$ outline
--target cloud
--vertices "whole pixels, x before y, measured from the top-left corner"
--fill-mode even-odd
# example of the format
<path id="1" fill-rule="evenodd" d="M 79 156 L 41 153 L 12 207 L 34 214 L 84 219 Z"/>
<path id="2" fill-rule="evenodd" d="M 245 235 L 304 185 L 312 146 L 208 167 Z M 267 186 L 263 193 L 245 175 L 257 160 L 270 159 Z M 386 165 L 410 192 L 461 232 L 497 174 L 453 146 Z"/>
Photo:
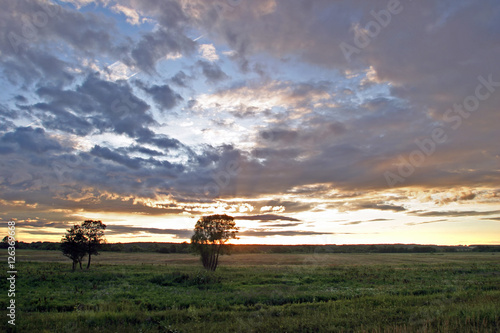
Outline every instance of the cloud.
<path id="1" fill-rule="evenodd" d="M 408 214 L 414 215 L 422 217 L 436 216 L 457 217 L 481 216 L 500 214 L 500 210 L 495 210 L 493 211 L 430 211 L 422 212 L 418 211 L 408 212 Z"/>
<path id="2" fill-rule="evenodd" d="M 264 224 L 261 226 L 268 228 L 281 228 L 290 227 L 294 227 L 298 226 L 302 224 L 302 222 L 298 222 L 296 223 L 274 223 Z"/>
<path id="3" fill-rule="evenodd" d="M 129 234 L 137 235 L 147 233 L 155 235 L 171 235 L 175 237 L 173 238 L 178 238 L 182 239 L 191 238 L 194 230 L 182 229 L 166 229 L 156 228 L 140 227 L 136 227 L 128 225 L 119 225 L 107 224 L 106 234 L 113 235 L 113 236 Z"/>
<path id="4" fill-rule="evenodd" d="M 218 83 L 222 81 L 227 80 L 229 77 L 222 70 L 217 64 L 210 62 L 202 60 L 201 60 L 197 62 L 197 64 L 202 70 L 202 72 L 206 79 L 206 82 L 211 83 Z"/>
<path id="5" fill-rule="evenodd" d="M 397 212 L 405 211 L 407 209 L 401 206 L 388 204 L 363 203 L 361 204 L 355 205 L 355 208 L 360 209 L 367 209 L 384 210 L 382 211 L 388 210 L 392 211 Z"/>
<path id="6" fill-rule="evenodd" d="M 103 80 L 97 75 L 92 74 L 87 76 L 81 85 L 77 86 L 75 90 L 65 90 L 53 87 L 40 87 L 37 91 L 38 96 L 47 101 L 35 104 L 33 108 L 41 111 L 39 115 L 44 125 L 48 128 L 62 130 L 80 135 L 86 135 L 96 131 L 102 131 L 112 130 L 119 134 L 124 133 L 131 137 L 138 137 L 147 135 L 150 131 L 144 127 L 156 123 L 148 111 L 150 107 L 147 103 L 135 96 L 130 86 L 124 82 L 114 82 Z"/>
<path id="7" fill-rule="evenodd" d="M 239 236 L 256 237 L 260 237 L 283 236 L 303 236 L 320 235 L 333 234 L 331 233 L 324 232 L 306 231 L 299 231 L 287 230 L 283 231 L 261 230 L 248 230 L 246 231 L 242 231 L 238 233 Z"/>
<path id="8" fill-rule="evenodd" d="M 217 55 L 216 50 L 213 44 L 202 44 L 197 48 L 199 48 L 199 52 L 203 58 L 211 62 L 215 62 L 215 61 L 219 60 L 219 56 Z"/>
<path id="9" fill-rule="evenodd" d="M 137 152 L 150 156 L 162 156 L 165 154 L 161 152 L 156 150 L 143 147 L 139 146 L 133 146 L 126 149 L 130 152 Z"/>
<path id="10" fill-rule="evenodd" d="M 243 113 L 256 110 L 265 111 L 275 107 L 279 107 L 287 109 L 291 112 L 298 113 L 310 111 L 314 105 L 320 106 L 328 104 L 332 96 L 330 94 L 330 83 L 326 81 L 314 82 L 295 82 L 274 80 L 269 82 L 252 81 L 219 90 L 212 94 L 205 94 L 197 98 L 201 108 L 211 108 L 216 106 L 220 109 L 233 112 L 236 111 L 239 116 Z"/>
<path id="11" fill-rule="evenodd" d="M 178 86 L 183 88 L 187 88 L 188 86 L 188 82 L 192 80 L 193 78 L 189 76 L 183 71 L 181 70 L 173 76 L 170 80 L 172 83 Z"/>
<path id="12" fill-rule="evenodd" d="M 157 30 L 143 35 L 142 39 L 137 44 L 131 51 L 130 55 L 130 59 L 123 61 L 127 64 L 130 64 L 141 69 L 147 73 L 151 74 L 156 73 L 156 63 L 160 60 L 171 55 L 175 57 L 179 55 L 192 53 L 195 49 L 195 43 L 181 31 L 173 29 L 161 28 Z"/>
<path id="13" fill-rule="evenodd" d="M 490 218 L 481 218 L 481 220 L 487 220 L 496 221 L 500 221 L 500 217 L 492 217 Z"/>
<path id="14" fill-rule="evenodd" d="M 79 8 L 83 7 L 88 6 L 88 5 L 96 2 L 96 0 L 60 0 L 64 2 L 73 4 L 75 7 Z"/>
<path id="15" fill-rule="evenodd" d="M 53 150 L 59 151 L 62 150 L 62 147 L 58 141 L 47 136 L 45 130 L 41 128 L 23 127 L 19 127 L 13 132 L 6 133 L 1 139 L 2 142 L 15 144 L 21 149 L 31 152 L 40 153 L 44 153 L 48 151 Z M 4 149 L 5 153 L 10 151 L 8 147 L 5 147 Z"/>
<path id="16" fill-rule="evenodd" d="M 380 219 L 375 219 L 363 221 L 353 221 L 345 223 L 342 223 L 342 225 L 355 225 L 368 222 L 380 222 L 389 221 L 393 221 L 393 219 L 389 219 L 379 218 Z"/>
<path id="17" fill-rule="evenodd" d="M 410 222 L 405 224 L 411 226 L 417 225 L 424 224 L 438 223 L 443 222 L 449 222 L 449 220 L 447 219 L 441 219 L 437 220 L 430 221 L 418 222 Z"/>
<path id="18" fill-rule="evenodd" d="M 126 166 L 132 169 L 138 169 L 140 166 L 140 159 L 132 159 L 125 156 L 112 151 L 108 148 L 95 145 L 90 152 L 90 154 L 109 160 L 113 161 Z"/>
<path id="19" fill-rule="evenodd" d="M 26 218 L 28 219 L 21 219 L 13 217 L 9 217 L 16 220 L 16 226 L 23 229 L 23 231 L 27 228 L 32 228 L 36 229 L 43 228 L 69 228 L 71 225 L 71 223 L 62 222 L 58 221 L 50 221 L 43 219 L 38 218 L 34 219 Z M 7 221 L 1 221 L 0 224 L 1 227 L 7 227 Z"/>
<path id="20" fill-rule="evenodd" d="M 443 218 L 453 221 L 466 216 L 495 219 L 499 182 L 498 116 L 500 71 L 497 42 L 500 14 L 495 0 L 476 2 L 458 0 L 444 5 L 430 0 L 400 3 L 402 10 L 348 60 L 339 45 L 343 42 L 355 45 L 356 33 L 366 31 L 366 23 L 375 21 L 372 13 L 387 9 L 387 1 L 297 1 L 259 0 L 234 3 L 172 0 L 69 1 L 65 4 L 34 0 L 4 1 L 0 18 L 4 33 L 0 37 L 0 68 L 5 97 L 0 106 L 0 197 L 3 217 L 16 216 L 23 220 L 39 216 L 40 225 L 57 218 L 53 207 L 70 220 L 77 210 L 151 214 L 204 214 L 224 210 L 258 221 L 282 221 L 267 226 L 290 227 L 301 222 L 291 216 L 297 213 L 357 212 L 370 209 L 390 215 Z M 399 174 L 403 163 L 422 154 L 423 158 L 396 188 L 390 188 L 383 174 L 389 171 Z M 435 129 L 442 129 L 447 142 L 437 144 L 430 141 Z M 355 218 L 346 224 L 384 221 Z M 468 111 L 477 98 L 477 111 Z M 420 203 L 427 209 L 417 212 Z"/>
<path id="21" fill-rule="evenodd" d="M 499 133 L 493 125 L 500 94 L 496 94 L 480 104 L 480 113 L 462 120 L 460 131 L 453 130 L 443 118 L 445 112 L 474 92 L 480 75 L 500 78 L 500 73 L 495 65 L 498 54 L 492 37 L 499 27 L 492 25 L 479 25 L 475 23 L 488 17 L 489 21 L 500 15 L 493 1 L 478 4 L 459 0 L 445 9 L 431 0 L 402 4 L 403 10 L 392 18 L 391 23 L 348 63 L 339 45 L 343 42 L 354 43 L 354 28 L 374 20 L 370 13 L 387 8 L 387 1 L 355 2 L 342 1 L 338 2 L 319 1 L 304 7 L 297 2 L 288 3 L 276 2 L 273 10 L 264 15 L 253 6 L 244 3 L 236 10 L 209 21 L 208 12 L 201 12 L 200 24 L 230 45 L 243 60 L 261 53 L 279 59 L 299 57 L 303 61 L 327 70 L 333 68 L 355 74 L 354 81 L 365 70 L 366 75 L 355 90 L 372 89 L 378 85 L 389 84 L 391 98 L 380 97 L 361 103 L 371 115 L 359 115 L 350 128 L 362 129 L 366 136 L 357 136 L 353 141 L 370 147 L 372 157 L 364 157 L 367 168 L 359 171 L 368 176 L 372 170 L 379 174 L 372 177 L 349 177 L 351 186 L 387 187 L 386 181 L 376 181 L 384 171 L 396 169 L 399 156 L 407 157 L 416 148 L 415 139 L 428 138 L 433 129 L 440 126 L 446 130 L 447 144 L 439 147 L 441 153 L 432 155 L 400 186 L 442 186 L 488 184 L 490 179 L 498 179 L 498 173 L 491 170 L 492 158 L 480 157 L 478 151 L 484 150 L 494 155 L 498 153 L 491 140 L 487 141 L 484 133 Z M 285 104 L 277 101 L 280 94 L 266 86 L 257 94 L 252 92 L 251 85 L 245 85 L 247 100 L 244 105 L 267 109 L 255 103 L 263 99 L 273 106 Z M 240 105 L 241 98 L 225 92 L 225 99 L 219 98 L 221 108 L 233 109 Z M 462 42 L 454 39 L 458 30 L 466 37 Z M 469 172 L 454 172 L 459 155 L 461 169 Z M 259 1 L 255 7 L 267 5 L 272 1 Z M 391 110 L 399 100 L 401 106 L 396 110 Z M 362 143 L 364 137 L 374 139 L 370 142 Z M 200 98 L 202 105 L 209 101 Z M 354 99 L 348 95 L 346 101 Z"/>
<path id="22" fill-rule="evenodd" d="M 141 88 L 149 94 L 157 104 L 161 110 L 168 110 L 172 109 L 176 106 L 183 101 L 183 97 L 171 89 L 168 85 L 161 85 L 163 86 L 154 85 L 150 87 L 146 87 L 141 85 Z"/>
<path id="23" fill-rule="evenodd" d="M 71 73 L 71 68 L 80 66 L 67 57 L 67 61 L 63 60 L 56 54 L 49 53 L 50 45 L 58 43 L 68 47 L 81 56 L 94 57 L 99 53 L 111 56 L 117 56 L 125 51 L 119 44 L 120 38 L 115 38 L 119 35 L 113 23 L 103 16 L 91 12 L 83 13 L 53 3 L 33 0 L 22 0 L 13 2 L 4 1 L 0 20 L 8 29 L 0 38 L 0 48 L 2 52 L 2 58 L 0 62 L 6 70 L 7 77 L 13 82 L 18 82 L 21 78 L 26 84 L 43 78 L 45 82 L 53 80 L 58 83 L 63 82 L 70 83 L 75 76 Z M 18 18 L 25 17 L 24 21 Z"/>
<path id="24" fill-rule="evenodd" d="M 241 216 L 237 216 L 233 217 L 236 219 L 249 220 L 272 221 L 276 220 L 289 221 L 295 221 L 299 222 L 300 220 L 295 218 L 271 214 L 265 214 L 261 215 Z"/>
<path id="25" fill-rule="evenodd" d="M 143 20 L 141 20 L 140 14 L 135 10 L 133 8 L 129 8 L 119 4 L 114 5 L 110 8 L 117 13 L 122 13 L 127 17 L 126 21 L 132 25 L 137 25 L 141 24 Z"/>

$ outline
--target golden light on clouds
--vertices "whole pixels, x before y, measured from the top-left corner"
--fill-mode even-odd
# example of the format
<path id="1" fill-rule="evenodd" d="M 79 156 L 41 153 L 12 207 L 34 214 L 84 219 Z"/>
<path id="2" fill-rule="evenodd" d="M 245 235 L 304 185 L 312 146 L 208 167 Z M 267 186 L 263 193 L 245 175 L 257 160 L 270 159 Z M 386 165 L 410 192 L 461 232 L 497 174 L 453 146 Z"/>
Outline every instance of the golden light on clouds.
<path id="1" fill-rule="evenodd" d="M 240 243 L 325 244 L 383 243 L 498 244 L 500 231 L 500 163 L 498 113 L 500 102 L 500 75 L 497 31 L 500 18 L 492 2 L 469 3 L 465 12 L 460 1 L 437 7 L 433 1 L 407 2 L 388 25 L 377 27 L 372 12 L 388 6 L 386 1 L 315 2 L 305 6 L 271 0 L 250 1 L 118 1 L 66 0 L 47 7 L 54 18 L 43 24 L 32 24 L 36 38 L 28 34 L 25 21 L 17 19 L 39 17 L 42 10 L 36 1 L 5 2 L 2 23 L 8 37 L 0 41 L 0 84 L 0 231 L 5 233 L 7 220 L 16 219 L 21 240 L 59 240 L 66 228 L 85 219 L 97 219 L 109 224 L 109 241 L 188 241 L 196 220 L 206 214 L 234 215 L 242 229 Z M 354 46 L 347 56 L 342 45 Z"/>

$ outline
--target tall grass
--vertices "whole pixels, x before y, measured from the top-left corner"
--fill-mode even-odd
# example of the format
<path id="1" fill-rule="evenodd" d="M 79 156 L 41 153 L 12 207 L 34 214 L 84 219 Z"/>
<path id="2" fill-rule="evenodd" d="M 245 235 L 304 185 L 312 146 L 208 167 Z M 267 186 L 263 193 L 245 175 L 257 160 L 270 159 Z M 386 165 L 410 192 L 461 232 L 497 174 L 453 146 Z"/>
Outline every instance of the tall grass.
<path id="1" fill-rule="evenodd" d="M 400 258 L 397 263 L 380 265 L 376 260 L 357 265 L 324 264 L 321 260 L 303 260 L 300 265 L 222 265 L 216 273 L 208 273 L 193 264 L 155 265 L 148 264 L 124 265 L 99 264 L 87 270 L 71 273 L 70 262 L 22 262 L 18 264 L 16 303 L 18 309 L 16 326 L 18 332 L 296 332 L 500 332 L 500 264 L 485 255 L 469 259 L 413 264 Z M 0 330 L 7 331 L 7 322 L 3 320 Z M 2 279 L 0 286 L 6 291 L 6 280 Z M 0 304 L 4 308 L 8 305 L 3 297 Z"/>

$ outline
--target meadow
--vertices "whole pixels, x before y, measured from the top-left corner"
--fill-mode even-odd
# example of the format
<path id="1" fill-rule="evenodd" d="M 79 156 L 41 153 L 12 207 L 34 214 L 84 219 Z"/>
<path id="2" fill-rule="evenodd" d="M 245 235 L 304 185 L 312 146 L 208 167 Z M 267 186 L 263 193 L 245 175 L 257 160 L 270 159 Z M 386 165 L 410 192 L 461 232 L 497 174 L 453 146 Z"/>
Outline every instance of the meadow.
<path id="1" fill-rule="evenodd" d="M 56 251 L 19 250 L 16 254 L 18 275 L 16 282 L 16 330 L 20 332 L 287 332 L 500 332 L 500 257 L 499 253 L 363 254 L 236 254 L 223 257 L 216 273 L 203 271 L 198 257 L 189 254 L 125 253 L 105 252 L 94 258 L 90 270 L 71 272 L 71 262 Z M 0 330 L 8 332 L 10 328 L 4 315 Z M 2 296 L 0 306 L 5 310 L 8 299 Z M 0 286 L 7 291 L 7 280 L 3 278 Z M 2 252 L 1 260 L 7 260 Z"/>

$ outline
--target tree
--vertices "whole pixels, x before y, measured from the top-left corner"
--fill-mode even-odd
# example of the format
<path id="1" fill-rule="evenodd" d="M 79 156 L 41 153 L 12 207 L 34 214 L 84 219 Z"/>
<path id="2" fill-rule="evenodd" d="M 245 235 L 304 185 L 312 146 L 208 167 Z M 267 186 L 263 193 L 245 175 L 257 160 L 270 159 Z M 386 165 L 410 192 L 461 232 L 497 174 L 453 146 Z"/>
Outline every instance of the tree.
<path id="1" fill-rule="evenodd" d="M 200 253 L 202 263 L 205 269 L 215 271 L 218 264 L 219 255 L 224 254 L 226 242 L 230 239 L 237 239 L 236 234 L 239 230 L 235 225 L 234 218 L 227 215 L 212 215 L 210 216 L 205 216 L 198 220 L 195 226 L 194 234 L 191 239 L 191 244 L 195 252 Z"/>
<path id="2" fill-rule="evenodd" d="M 88 255 L 88 260 L 87 269 L 89 269 L 91 262 L 91 255 L 99 255 L 98 251 L 103 243 L 105 243 L 104 231 L 107 226 L 100 221 L 86 220 L 81 226 L 84 232 L 85 238 L 86 251 Z"/>
<path id="3" fill-rule="evenodd" d="M 61 242 L 61 249 L 64 255 L 73 260 L 73 272 L 77 263 L 78 263 L 82 269 L 82 260 L 84 256 L 88 254 L 88 259 L 87 270 L 90 266 L 91 260 L 91 256 L 99 254 L 98 250 L 105 241 L 104 232 L 107 226 L 100 221 L 86 220 L 80 225 L 75 225 L 70 229 L 68 229 Z"/>
<path id="4" fill-rule="evenodd" d="M 74 225 L 72 228 L 68 229 L 61 242 L 61 248 L 63 255 L 73 260 L 72 270 L 75 271 L 76 265 L 78 262 L 81 270 L 82 267 L 82 260 L 87 252 L 85 244 L 85 238 L 84 231 L 80 225 Z"/>

